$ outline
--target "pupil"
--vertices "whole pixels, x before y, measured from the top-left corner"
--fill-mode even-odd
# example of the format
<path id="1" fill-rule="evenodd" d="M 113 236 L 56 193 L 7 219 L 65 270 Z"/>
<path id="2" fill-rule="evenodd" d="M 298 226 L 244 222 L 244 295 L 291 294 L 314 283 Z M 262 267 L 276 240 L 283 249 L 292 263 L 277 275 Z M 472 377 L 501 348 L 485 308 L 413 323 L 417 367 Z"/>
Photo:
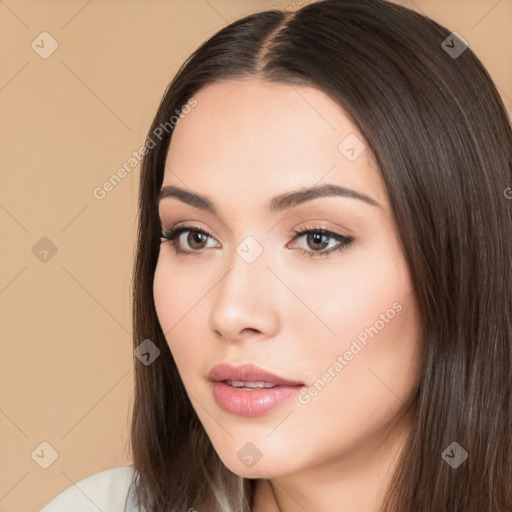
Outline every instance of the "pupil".
<path id="1" fill-rule="evenodd" d="M 310 234 L 311 239 L 312 237 L 313 244 L 319 244 L 322 246 L 324 246 L 326 244 L 321 242 L 324 240 L 324 235 L 320 233 L 316 233 L 314 234 Z M 324 248 L 323 247 L 319 247 L 322 248 Z"/>
<path id="2" fill-rule="evenodd" d="M 202 242 L 204 242 L 207 236 L 201 233 L 197 232 L 190 231 L 188 239 L 189 238 L 188 242 L 191 247 L 194 247 L 194 243 L 200 246 L 202 245 Z"/>

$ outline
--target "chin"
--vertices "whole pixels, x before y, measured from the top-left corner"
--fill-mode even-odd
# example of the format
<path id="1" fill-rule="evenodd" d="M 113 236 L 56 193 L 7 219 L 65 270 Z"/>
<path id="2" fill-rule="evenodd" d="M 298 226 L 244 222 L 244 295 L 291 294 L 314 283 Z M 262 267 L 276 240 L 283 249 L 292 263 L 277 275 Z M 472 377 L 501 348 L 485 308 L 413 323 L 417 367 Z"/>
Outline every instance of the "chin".
<path id="1" fill-rule="evenodd" d="M 263 453 L 260 458 L 251 460 L 246 454 L 249 450 L 246 447 L 233 453 L 219 455 L 224 465 L 233 473 L 241 477 L 253 479 L 278 477 L 291 471 L 287 464 L 283 464 L 283 461 L 275 460 L 274 458 L 268 459 Z"/>

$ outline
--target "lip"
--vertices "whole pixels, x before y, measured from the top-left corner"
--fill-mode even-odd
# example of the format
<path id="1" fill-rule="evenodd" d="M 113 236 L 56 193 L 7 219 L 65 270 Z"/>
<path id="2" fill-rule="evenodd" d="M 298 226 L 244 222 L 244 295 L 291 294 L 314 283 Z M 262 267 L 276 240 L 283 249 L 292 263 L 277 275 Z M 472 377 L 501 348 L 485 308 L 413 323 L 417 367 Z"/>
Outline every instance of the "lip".
<path id="1" fill-rule="evenodd" d="M 251 364 L 246 364 L 238 366 L 235 366 L 225 363 L 214 366 L 209 373 L 208 378 L 213 381 L 222 381 L 226 380 L 250 382 L 261 381 L 272 384 L 292 386 L 305 384 L 302 382 L 285 379 L 277 375 Z"/>
<path id="2" fill-rule="evenodd" d="M 264 414 L 290 400 L 304 387 L 304 383 L 283 378 L 251 364 L 246 364 L 239 366 L 234 366 L 224 363 L 213 367 L 207 376 L 212 382 L 212 389 L 213 395 L 218 405 L 227 412 L 242 416 L 255 416 Z M 262 382 L 275 385 L 274 387 L 254 389 L 236 388 L 226 383 L 226 381 Z"/>

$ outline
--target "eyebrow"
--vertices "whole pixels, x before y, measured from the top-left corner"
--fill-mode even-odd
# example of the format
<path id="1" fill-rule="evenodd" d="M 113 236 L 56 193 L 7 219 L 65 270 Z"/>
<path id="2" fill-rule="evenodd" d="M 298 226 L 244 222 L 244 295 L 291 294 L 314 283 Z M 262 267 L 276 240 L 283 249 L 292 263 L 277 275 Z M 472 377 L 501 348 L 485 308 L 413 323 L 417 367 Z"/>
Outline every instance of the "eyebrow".
<path id="1" fill-rule="evenodd" d="M 275 213 L 321 197 L 333 197 L 333 196 L 357 199 L 376 207 L 383 208 L 378 202 L 366 195 L 347 188 L 332 184 L 322 184 L 311 187 L 304 187 L 295 191 L 287 192 L 274 197 L 266 204 L 266 210 L 270 213 Z M 217 215 L 217 211 L 212 201 L 205 196 L 200 195 L 175 186 L 165 186 L 160 190 L 157 201 L 158 205 L 164 198 L 175 198 L 193 207 L 203 210 L 207 210 Z"/>

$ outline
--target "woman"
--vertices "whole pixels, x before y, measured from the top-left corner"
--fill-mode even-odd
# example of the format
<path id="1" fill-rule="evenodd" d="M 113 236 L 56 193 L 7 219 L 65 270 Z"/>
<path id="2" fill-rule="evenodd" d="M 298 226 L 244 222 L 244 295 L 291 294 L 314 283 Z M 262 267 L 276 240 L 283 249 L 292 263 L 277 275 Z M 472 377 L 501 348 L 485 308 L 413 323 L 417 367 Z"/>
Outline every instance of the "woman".
<path id="1" fill-rule="evenodd" d="M 512 134 L 506 110 L 485 68 L 459 36 L 411 10 L 379 0 L 327 0 L 307 5 L 295 13 L 268 10 L 234 22 L 205 42 L 183 65 L 165 93 L 148 135 L 141 176 L 138 248 L 134 274 L 134 349 L 137 357 L 135 399 L 131 436 L 134 465 L 102 472 L 82 481 L 82 492 L 109 510 L 260 512 L 334 510 L 375 512 L 408 511 L 512 511 L 511 287 L 512 204 L 507 193 L 512 183 Z M 58 506 L 73 499 L 71 489 Z"/>

